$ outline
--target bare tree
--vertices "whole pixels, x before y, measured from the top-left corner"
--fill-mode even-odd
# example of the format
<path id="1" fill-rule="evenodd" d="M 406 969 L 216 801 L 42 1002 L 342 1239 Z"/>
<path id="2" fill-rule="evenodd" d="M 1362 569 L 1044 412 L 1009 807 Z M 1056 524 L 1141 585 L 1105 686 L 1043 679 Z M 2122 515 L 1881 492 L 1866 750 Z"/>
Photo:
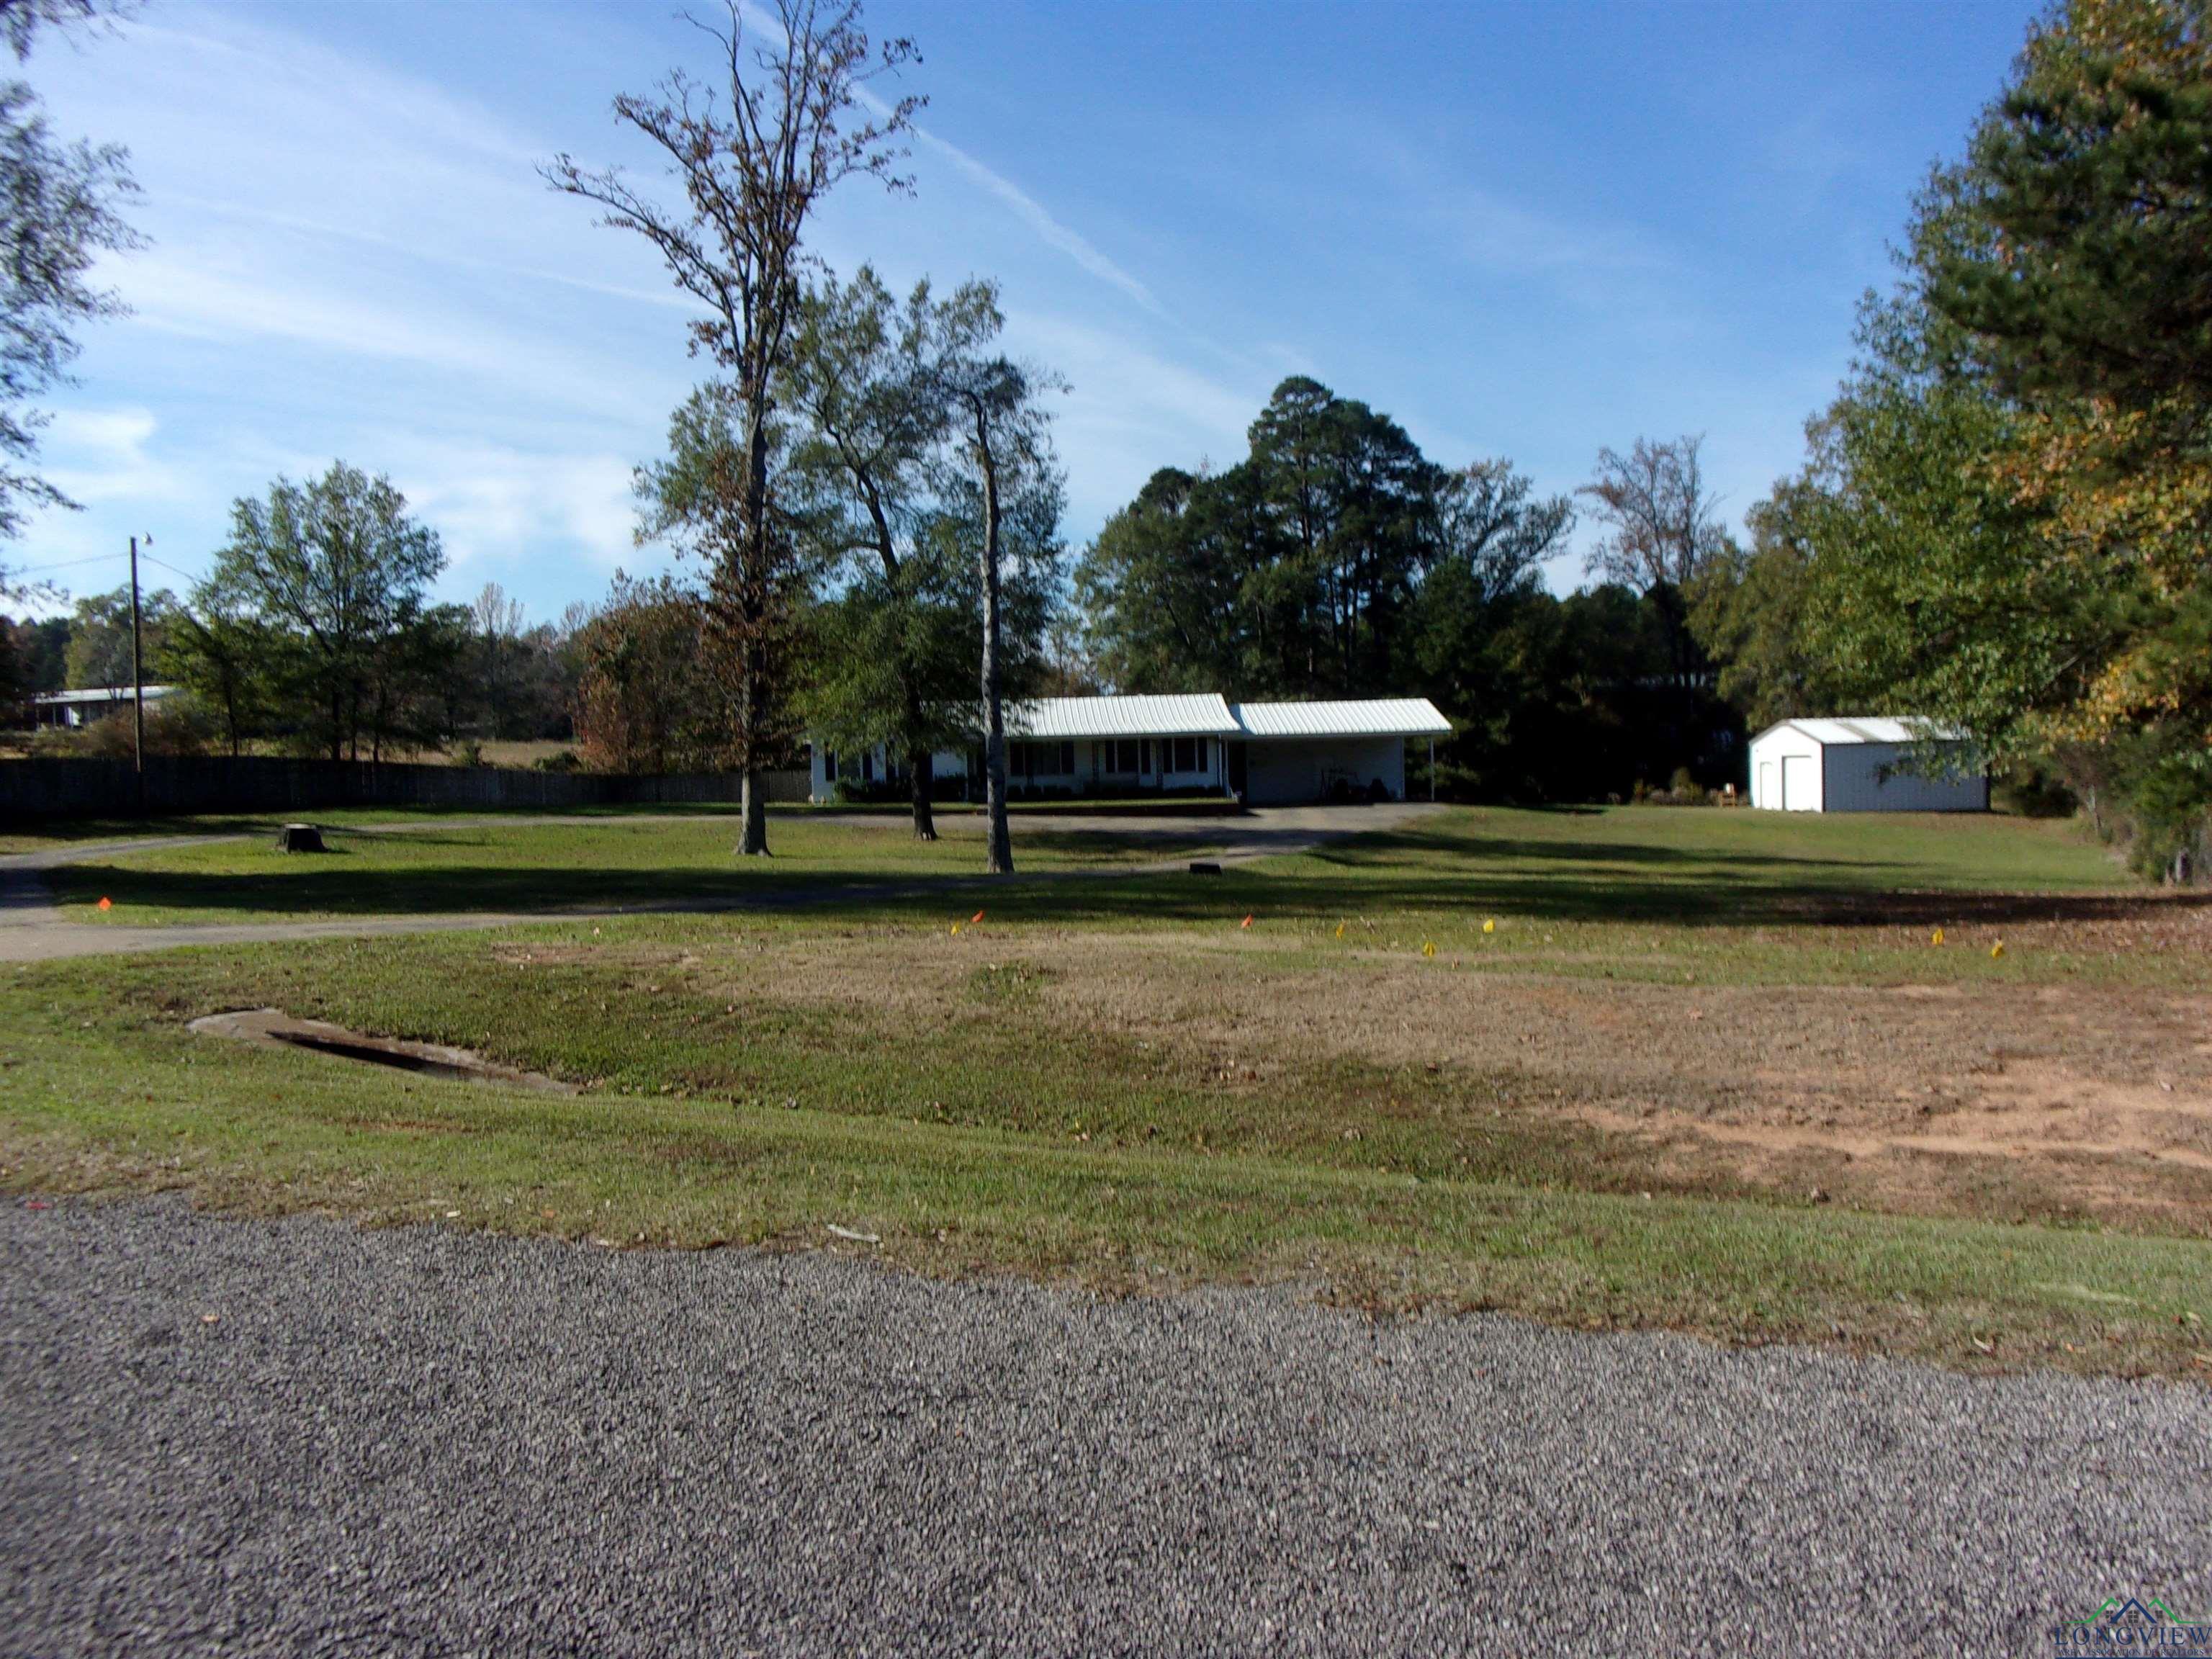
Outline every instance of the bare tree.
<path id="1" fill-rule="evenodd" d="M 618 168 L 584 169 L 564 152 L 542 171 L 554 189 L 599 204 L 604 224 L 641 234 L 659 251 L 676 285 L 707 307 L 691 326 L 692 350 L 709 356 L 730 382 L 738 410 L 741 465 L 714 469 L 712 485 L 730 497 L 707 544 L 714 557 L 708 592 L 721 677 L 731 701 L 744 785 L 742 854 L 768 853 L 764 800 L 757 775 L 775 760 L 782 688 L 774 683 L 769 609 L 783 586 L 793 542 L 775 526 L 771 464 L 772 382 L 787 356 L 808 258 L 801 245 L 808 214 L 836 183 L 856 173 L 873 177 L 896 191 L 912 188 L 897 169 L 921 97 L 908 96 L 878 113 L 855 118 L 868 82 L 919 58 L 912 41 L 900 37 L 873 46 L 861 25 L 860 1 L 775 0 L 779 41 L 755 46 L 739 0 L 725 0 L 726 18 L 691 21 L 714 44 L 715 66 L 711 85 L 676 70 L 650 96 L 618 95 L 614 112 L 665 152 L 683 201 L 669 207 L 634 186 Z"/>
<path id="2" fill-rule="evenodd" d="M 525 612 L 521 602 L 507 595 L 500 583 L 486 583 L 470 607 L 476 629 L 489 640 L 513 640 L 523 632 Z"/>
<path id="3" fill-rule="evenodd" d="M 1612 531 L 1588 555 L 1589 573 L 1647 593 L 1664 583 L 1684 591 L 1708 560 L 1728 546 L 1728 533 L 1717 516 L 1718 498 L 1707 490 L 1702 474 L 1702 434 L 1655 443 L 1639 437 L 1626 458 L 1609 448 L 1600 450 L 1594 477 L 1576 492 L 1590 504 L 1590 514 Z"/>
<path id="4" fill-rule="evenodd" d="M 507 595 L 500 583 L 486 583 L 470 607 L 473 632 L 481 652 L 478 682 L 474 688 L 489 717 L 489 735 L 495 738 L 513 736 L 516 683 L 525 617 L 522 602 Z"/>
<path id="5" fill-rule="evenodd" d="M 1565 496 L 1534 499 L 1532 480 L 1516 471 L 1509 459 L 1479 459 L 1446 477 L 1438 493 L 1438 514 L 1445 556 L 1463 560 L 1474 580 L 1476 594 L 1486 604 L 1532 583 L 1544 563 L 1557 554 L 1576 520 L 1572 503 Z"/>

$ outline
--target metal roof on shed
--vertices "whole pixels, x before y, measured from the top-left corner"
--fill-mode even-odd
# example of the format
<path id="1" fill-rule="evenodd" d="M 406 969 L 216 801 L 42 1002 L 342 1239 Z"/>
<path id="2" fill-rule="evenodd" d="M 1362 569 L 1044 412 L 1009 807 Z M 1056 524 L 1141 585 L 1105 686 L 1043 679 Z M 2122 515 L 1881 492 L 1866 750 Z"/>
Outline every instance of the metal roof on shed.
<path id="1" fill-rule="evenodd" d="M 1033 738 L 1136 738 L 1162 736 L 1237 735 L 1240 729 L 1224 699 L 1217 694 L 1180 694 L 1176 695 L 1118 695 L 1045 698 L 1007 708 L 1008 730 L 1018 737 Z"/>
<path id="2" fill-rule="evenodd" d="M 1449 736 L 1451 725 L 1430 701 L 1422 697 L 1328 702 L 1244 702 L 1234 706 L 1238 724 L 1248 736 L 1263 738 L 1345 737 Z"/>
<path id="3" fill-rule="evenodd" d="M 1908 744 L 1921 742 L 1966 742 L 1966 733 L 1923 719 L 1871 716 L 1828 718 L 1803 718 L 1781 721 L 1758 734 L 1759 738 L 1785 727 L 1796 730 L 1825 745 Z"/>

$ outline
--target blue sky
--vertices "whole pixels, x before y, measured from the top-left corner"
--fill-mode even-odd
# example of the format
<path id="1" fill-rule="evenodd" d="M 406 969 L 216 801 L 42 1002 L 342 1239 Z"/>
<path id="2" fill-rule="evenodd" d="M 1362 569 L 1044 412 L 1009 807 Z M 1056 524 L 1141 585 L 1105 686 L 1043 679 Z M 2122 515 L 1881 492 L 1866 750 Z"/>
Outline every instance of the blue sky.
<path id="1" fill-rule="evenodd" d="M 1231 461 L 1273 385 L 1303 372 L 1397 417 L 1439 462 L 1507 454 L 1550 491 L 1581 482 L 1600 446 L 1698 431 L 1731 520 L 1799 460 L 1802 420 L 1826 401 L 1846 364 L 1857 296 L 1884 282 L 1912 191 L 1999 86 L 2032 12 L 2025 4 L 932 4 L 880 0 L 871 27 L 915 37 L 925 58 L 908 82 L 929 95 L 910 198 L 850 183 L 819 221 L 815 248 L 841 271 L 869 259 L 894 283 L 986 274 L 1001 282 L 1012 346 L 1067 376 L 1058 424 L 1077 546 L 1159 465 Z M 583 160 L 649 161 L 612 124 L 607 103 L 698 51 L 670 4 L 198 5 L 151 0 L 137 23 L 76 49 L 49 43 L 29 66 L 63 130 L 128 143 L 145 194 L 134 216 L 151 243 L 110 271 L 136 315 L 94 331 L 46 445 L 50 471 L 87 509 L 40 518 L 9 557 L 81 592 L 113 586 L 130 532 L 153 534 L 156 582 L 203 572 L 235 497 L 344 459 L 390 475 L 446 540 L 448 598 L 497 580 L 542 619 L 666 556 L 632 544 L 629 478 L 699 369 L 684 353 L 684 309 L 647 249 L 543 188 L 533 167 L 564 148 Z M 1551 573 L 1561 589 L 1580 580 L 1574 556 Z"/>

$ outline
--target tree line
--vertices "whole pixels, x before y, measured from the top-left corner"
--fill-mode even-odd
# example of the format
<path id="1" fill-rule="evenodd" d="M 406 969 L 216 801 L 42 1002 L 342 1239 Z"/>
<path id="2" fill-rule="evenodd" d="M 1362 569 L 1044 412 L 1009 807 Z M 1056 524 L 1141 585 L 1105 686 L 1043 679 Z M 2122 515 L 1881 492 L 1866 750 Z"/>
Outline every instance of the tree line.
<path id="1" fill-rule="evenodd" d="M 2212 796 L 2211 234 L 2202 161 L 2212 149 L 2212 60 L 2204 0 L 2067 0 L 2037 23 L 2006 85 L 1911 207 L 1895 289 L 1865 301 L 1850 376 L 1808 429 L 1808 461 L 1748 512 L 1741 540 L 1722 523 L 1694 435 L 1606 449 L 1572 495 L 1545 496 L 1508 459 L 1432 461 L 1389 416 L 1302 376 L 1275 389 L 1227 469 L 1164 467 L 1069 566 L 1048 413 L 1057 377 L 1005 353 L 998 293 L 988 282 L 893 293 L 867 265 L 841 280 L 808 247 L 810 218 L 832 189 L 857 178 L 896 192 L 919 99 L 875 90 L 916 61 L 911 41 L 871 42 L 856 4 L 782 0 L 769 26 L 732 3 L 711 23 L 714 71 L 617 99 L 616 115 L 662 158 L 658 183 L 556 156 L 544 178 L 653 247 L 696 310 L 688 340 L 708 374 L 672 417 L 665 454 L 638 471 L 639 538 L 677 550 L 680 576 L 617 584 L 604 605 L 536 633 L 428 598 L 443 554 L 386 481 L 348 467 L 240 502 L 212 574 L 178 605 L 155 594 L 148 622 L 234 745 L 262 731 L 349 757 L 565 718 L 594 764 L 732 767 L 747 775 L 741 851 L 767 849 L 759 773 L 793 759 L 802 730 L 840 748 L 888 747 L 908 782 L 916 834 L 931 835 L 932 755 L 981 732 L 993 868 L 1006 868 L 1004 703 L 1046 688 L 1222 689 L 1249 697 L 1427 694 L 1455 720 L 1437 782 L 1469 799 L 1590 800 L 1662 782 L 1741 782 L 1747 732 L 1791 714 L 1894 711 L 1958 726 L 2031 797 L 2081 803 L 2149 870 L 2202 864 Z M 111 206 L 129 187 L 118 154 L 54 143 L 25 93 L 0 99 L 1 165 L 75 185 L 77 216 L 27 220 L 10 234 L 52 256 L 15 282 L 0 453 L 28 459 L 37 428 L 25 399 L 64 374 L 71 325 L 114 307 L 82 281 L 94 252 L 129 242 Z M 18 676 L 112 672 L 116 602 L 107 595 L 67 619 L 0 628 Z M 1595 528 L 1578 591 L 1556 595 L 1543 577 L 1580 522 Z M 52 499 L 22 467 L 0 473 L 0 510 Z M 8 38 L 20 57 L 37 28 L 93 9 L 56 0 Z"/>
<path id="2" fill-rule="evenodd" d="M 1579 514 L 1576 497 L 1541 495 L 1509 459 L 1490 457 L 1451 468 L 1428 459 L 1395 420 L 1304 376 L 1283 381 L 1249 429 L 1247 455 L 1222 471 L 1161 469 L 1108 524 L 1074 567 L 1073 592 L 1092 668 L 1108 684 L 1159 690 L 1228 689 L 1241 696 L 1325 698 L 1421 694 L 1434 699 L 1457 728 L 1439 757 L 1440 792 L 1472 799 L 1596 799 L 1684 771 L 1718 785 L 1736 769 L 1741 720 L 1714 691 L 1715 669 L 1689 624 L 1686 589 L 1727 539 L 1703 480 L 1698 440 L 1637 445 L 1626 457 L 1603 451 L 1579 507 L 1607 532 L 1589 559 L 1595 585 L 1560 598 L 1546 586 L 1544 567 L 1565 551 Z"/>

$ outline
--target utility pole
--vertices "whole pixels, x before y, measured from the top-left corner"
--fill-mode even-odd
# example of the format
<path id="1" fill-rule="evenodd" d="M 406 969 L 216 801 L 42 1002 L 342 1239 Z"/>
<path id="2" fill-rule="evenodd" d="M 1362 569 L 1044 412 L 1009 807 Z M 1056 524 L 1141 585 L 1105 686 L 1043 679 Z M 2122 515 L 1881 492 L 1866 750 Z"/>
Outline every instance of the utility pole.
<path id="1" fill-rule="evenodd" d="M 142 815 L 145 805 L 145 789 L 143 771 L 144 714 L 139 570 L 139 536 L 133 535 L 130 539 L 134 720 L 134 769 L 137 807 Z"/>

